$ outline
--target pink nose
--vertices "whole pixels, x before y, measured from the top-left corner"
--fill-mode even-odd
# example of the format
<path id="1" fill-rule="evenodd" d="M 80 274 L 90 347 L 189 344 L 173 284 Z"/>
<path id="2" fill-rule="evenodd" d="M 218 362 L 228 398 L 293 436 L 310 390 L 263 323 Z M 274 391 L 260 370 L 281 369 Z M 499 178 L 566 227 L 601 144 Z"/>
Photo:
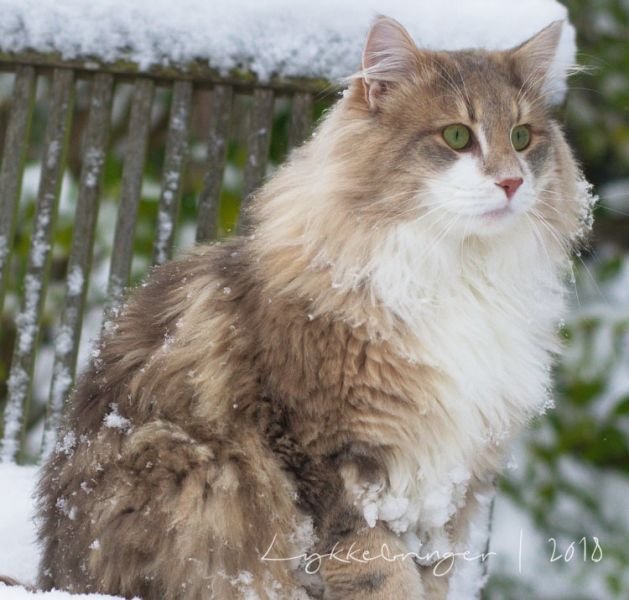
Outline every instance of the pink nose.
<path id="1" fill-rule="evenodd" d="M 502 188 L 507 196 L 508 200 L 512 200 L 511 199 L 523 182 L 523 178 L 520 177 L 516 178 L 506 178 L 501 181 L 496 183 L 496 185 Z"/>

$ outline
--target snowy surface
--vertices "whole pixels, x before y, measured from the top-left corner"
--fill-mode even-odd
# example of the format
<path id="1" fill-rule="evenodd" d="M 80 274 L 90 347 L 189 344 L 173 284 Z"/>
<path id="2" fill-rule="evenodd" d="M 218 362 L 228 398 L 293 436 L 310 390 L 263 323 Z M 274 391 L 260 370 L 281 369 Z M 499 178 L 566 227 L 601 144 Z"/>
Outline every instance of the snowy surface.
<path id="1" fill-rule="evenodd" d="M 0 575 L 9 576 L 25 584 L 33 584 L 36 578 L 39 556 L 39 549 L 37 545 L 35 532 L 33 494 L 37 479 L 37 468 L 0 464 L 0 538 Z M 88 598 L 92 600 L 106 599 L 110 600 L 115 597 L 100 594 L 74 595 L 61 591 L 31 593 L 22 587 L 7 587 L 0 583 L 0 600 L 33 600 L 40 597 L 47 600 L 56 600 Z"/>
<path id="2" fill-rule="evenodd" d="M 264 81 L 274 75 L 317 77 L 334 80 L 348 76 L 357 70 L 365 34 L 375 15 L 379 13 L 394 17 L 404 24 L 420 46 L 439 49 L 458 49 L 472 47 L 503 49 L 514 47 L 553 21 L 567 19 L 567 9 L 555 0 L 440 0 L 320 0 L 316 2 L 292 0 L 231 0 L 227 2 L 200 0 L 150 0 L 6 0 L 0 0 L 0 51 L 15 51 L 32 49 L 44 52 L 57 51 L 67 58 L 97 58 L 105 61 L 130 60 L 145 68 L 151 65 L 184 63 L 198 58 L 223 72 L 237 67 L 253 71 Z M 565 29 L 556 65 L 558 88 L 563 88 L 563 71 L 575 58 L 574 29 L 570 26 Z"/>
<path id="3" fill-rule="evenodd" d="M 38 549 L 36 544 L 35 527 L 33 521 L 33 503 L 32 496 L 35 484 L 37 471 L 36 467 L 20 467 L 8 464 L 0 464 L 0 533 L 0 575 L 10 576 L 17 580 L 32 583 L 36 577 L 38 558 Z M 0 598 L 5 598 L 6 590 L 0 587 Z"/>
<path id="4" fill-rule="evenodd" d="M 574 580 L 579 575 L 583 576 L 584 565 L 577 559 L 566 565 L 564 561 L 552 564 L 550 560 L 552 549 L 548 542 L 548 537 L 554 535 L 552 531 L 542 532 L 538 530 L 527 513 L 515 505 L 505 496 L 499 496 L 495 508 L 491 547 L 490 572 L 509 573 L 526 582 L 539 593 L 552 589 L 559 593 L 551 597 L 570 597 L 575 591 Z M 37 478 L 37 468 L 8 465 L 0 465 L 0 539 L 0 574 L 10 576 L 26 584 L 35 582 L 39 557 L 33 517 L 33 492 Z M 57 591 L 32 593 L 21 587 L 6 587 L 0 584 L 0 600 L 32 600 L 38 598 L 57 600 L 84 598 L 94 600 L 115 598 L 101 594 L 77 595 Z M 597 475 L 596 483 L 609 499 L 614 499 L 609 510 L 622 515 L 624 499 L 628 494 L 627 482 L 608 475 Z M 601 579 L 605 572 L 602 568 L 604 561 L 599 564 L 593 563 L 580 584 L 592 600 L 603 600 L 607 599 Z M 592 475 L 588 474 L 585 485 L 592 485 Z M 600 541 L 605 548 L 605 537 Z M 591 553 L 593 540 L 589 540 Z"/>
<path id="5" fill-rule="evenodd" d="M 100 594 L 71 594 L 63 591 L 37 592 L 33 593 L 22 587 L 7 587 L 0 583 L 0 598 L 3 600 L 35 600 L 39 598 L 46 600 L 78 600 L 85 598 L 91 600 L 111 600 L 117 597 Z"/>

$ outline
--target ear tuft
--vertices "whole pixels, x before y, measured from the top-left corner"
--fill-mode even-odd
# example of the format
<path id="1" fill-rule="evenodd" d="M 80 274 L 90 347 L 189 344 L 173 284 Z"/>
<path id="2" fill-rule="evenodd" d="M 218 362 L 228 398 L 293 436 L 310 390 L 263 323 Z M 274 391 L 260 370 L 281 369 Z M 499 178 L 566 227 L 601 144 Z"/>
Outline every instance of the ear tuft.
<path id="1" fill-rule="evenodd" d="M 549 73 L 555 59 L 564 26 L 564 21 L 554 21 L 538 33 L 510 52 L 514 68 L 522 81 L 524 89 L 533 90 L 538 93 L 545 92 L 550 80 Z"/>
<path id="2" fill-rule="evenodd" d="M 366 100 L 371 110 L 377 110 L 378 100 L 386 91 L 390 83 L 405 79 L 411 74 L 417 63 L 417 50 L 414 42 L 408 32 L 399 22 L 392 18 L 383 16 L 378 16 L 373 24 L 367 36 L 362 59 L 362 71 Z"/>

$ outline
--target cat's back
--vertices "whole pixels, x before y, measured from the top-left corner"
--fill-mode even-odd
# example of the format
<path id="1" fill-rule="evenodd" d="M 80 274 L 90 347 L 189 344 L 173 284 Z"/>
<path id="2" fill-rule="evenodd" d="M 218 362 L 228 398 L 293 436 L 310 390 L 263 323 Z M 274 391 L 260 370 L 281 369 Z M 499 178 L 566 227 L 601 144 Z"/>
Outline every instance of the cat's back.
<path id="1" fill-rule="evenodd" d="M 113 410 L 124 411 L 126 417 L 137 424 L 159 416 L 178 421 L 191 406 L 182 398 L 189 390 L 196 374 L 195 364 L 203 360 L 204 369 L 211 365 L 212 349 L 225 343 L 231 327 L 238 319 L 239 305 L 251 287 L 248 254 L 241 239 L 226 244 L 199 246 L 183 257 L 155 268 L 143 284 L 131 292 L 125 303 L 108 313 L 99 342 L 94 346 L 90 363 L 69 400 L 67 426 L 77 434 L 91 434 L 103 427 L 103 419 Z"/>
<path id="2" fill-rule="evenodd" d="M 256 298 L 254 278 L 245 241 L 237 240 L 221 245 L 200 247 L 181 259 L 155 269 L 144 285 L 134 291 L 117 315 L 112 315 L 88 368 L 69 401 L 68 411 L 56 450 L 44 466 L 38 492 L 41 541 L 44 549 L 39 583 L 44 589 L 58 588 L 154 598 L 180 597 L 182 581 L 191 597 L 232 597 L 239 571 L 277 570 L 273 577 L 284 585 L 292 585 L 283 565 L 266 565 L 239 550 L 252 540 L 252 549 L 270 546 L 271 522 L 288 535 L 298 519 L 290 483 L 257 431 L 257 424 L 245 407 L 257 396 L 257 379 L 250 363 L 253 333 L 242 321 Z M 224 547 L 224 526 L 228 527 L 235 544 Z M 228 570 L 225 564 L 233 566 L 228 575 L 214 578 L 216 569 Z M 221 548 L 220 556 L 215 557 L 211 548 Z M 281 546 L 288 556 L 295 549 Z M 171 559 L 180 553 L 186 560 Z"/>
<path id="3" fill-rule="evenodd" d="M 131 292 L 125 302 L 118 308 L 107 312 L 100 339 L 93 348 L 90 362 L 68 400 L 64 422 L 60 431 L 56 448 L 43 468 L 40 489 L 41 504 L 47 511 L 67 489 L 78 489 L 85 480 L 100 480 L 103 472 L 121 464 L 122 458 L 132 456 L 124 451 L 138 441 L 158 436 L 160 429 L 197 439 L 200 443 L 227 422 L 219 409 L 229 377 L 217 377 L 227 371 L 226 353 L 230 345 L 228 338 L 237 320 L 238 304 L 236 297 L 246 295 L 242 281 L 247 278 L 242 242 L 238 240 L 224 245 L 199 246 L 183 257 L 155 268 L 143 284 Z"/>

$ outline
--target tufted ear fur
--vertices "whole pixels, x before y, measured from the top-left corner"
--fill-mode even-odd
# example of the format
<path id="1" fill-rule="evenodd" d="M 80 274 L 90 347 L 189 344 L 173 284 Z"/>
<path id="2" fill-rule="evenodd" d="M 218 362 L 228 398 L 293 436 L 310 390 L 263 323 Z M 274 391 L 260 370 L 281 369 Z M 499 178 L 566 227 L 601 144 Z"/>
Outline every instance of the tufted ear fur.
<path id="1" fill-rule="evenodd" d="M 379 15 L 369 31 L 363 52 L 362 63 L 363 82 L 366 101 L 371 111 L 377 110 L 380 97 L 384 94 L 390 84 L 408 77 L 417 66 L 418 51 L 414 42 L 404 27 L 397 20 Z"/>
<path id="2" fill-rule="evenodd" d="M 564 21 L 555 21 L 519 46 L 510 51 L 510 57 L 515 71 L 519 77 L 525 90 L 532 90 L 537 93 L 543 92 L 548 83 L 548 75 L 556 55 L 563 28 Z"/>

